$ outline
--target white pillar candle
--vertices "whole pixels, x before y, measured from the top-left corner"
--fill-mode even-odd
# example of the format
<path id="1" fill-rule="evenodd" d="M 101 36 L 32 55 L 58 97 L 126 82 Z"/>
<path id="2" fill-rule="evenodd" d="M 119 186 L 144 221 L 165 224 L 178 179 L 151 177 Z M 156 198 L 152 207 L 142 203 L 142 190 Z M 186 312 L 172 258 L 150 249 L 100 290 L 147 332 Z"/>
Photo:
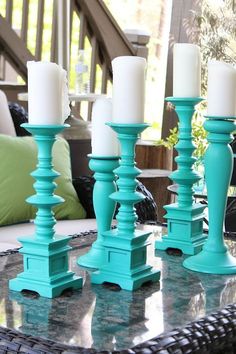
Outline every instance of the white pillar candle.
<path id="1" fill-rule="evenodd" d="M 68 92 L 67 85 L 66 72 L 58 65 L 54 63 L 44 62 L 36 62 L 32 61 L 27 63 L 28 73 L 28 100 L 29 122 L 30 124 L 41 125 L 52 125 L 54 124 L 59 125 L 64 123 L 64 121 L 68 116 L 70 111 L 69 108 Z"/>
<path id="2" fill-rule="evenodd" d="M 112 97 L 113 103 L 113 121 L 117 123 L 134 124 L 139 123 L 143 123 L 144 119 L 145 86 L 145 75 L 146 61 L 144 58 L 132 56 L 122 56 L 116 58 L 112 61 L 113 75 L 113 93 Z"/>
<path id="3" fill-rule="evenodd" d="M 198 46 L 193 44 L 183 43 L 175 43 L 173 51 L 173 97 L 199 97 L 201 90 L 201 63 L 200 50 Z"/>
<path id="4" fill-rule="evenodd" d="M 112 100 L 108 98 L 98 98 L 93 105 L 92 114 L 92 138 L 91 142 L 92 146 L 92 155 L 97 156 L 118 156 L 119 152 L 118 145 L 118 141 L 115 132 L 109 127 L 104 123 L 112 121 Z"/>
<path id="5" fill-rule="evenodd" d="M 236 72 L 235 68 L 231 65 L 220 61 L 213 60 L 208 63 L 208 92 L 207 96 L 208 104 L 207 114 L 211 116 L 236 116 Z"/>

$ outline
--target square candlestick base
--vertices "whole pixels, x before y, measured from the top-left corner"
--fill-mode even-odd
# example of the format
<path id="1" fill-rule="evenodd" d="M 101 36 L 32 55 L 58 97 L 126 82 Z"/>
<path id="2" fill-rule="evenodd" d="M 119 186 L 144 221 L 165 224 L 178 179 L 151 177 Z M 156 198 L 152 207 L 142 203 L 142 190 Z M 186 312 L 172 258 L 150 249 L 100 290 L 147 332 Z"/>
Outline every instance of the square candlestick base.
<path id="1" fill-rule="evenodd" d="M 197 254 L 202 248 L 206 240 L 207 235 L 202 232 L 203 228 L 203 212 L 205 207 L 200 204 L 194 204 L 188 207 L 182 208 L 176 203 L 169 205 L 165 206 L 167 213 L 166 217 L 168 221 L 168 235 L 164 235 L 161 240 L 156 241 L 155 248 L 159 250 L 166 250 L 169 248 L 173 248 L 181 250 L 184 254 L 191 255 Z"/>
<path id="2" fill-rule="evenodd" d="M 160 278 L 160 271 L 154 269 L 150 266 L 146 264 L 146 249 L 148 245 L 147 237 L 151 234 L 136 230 L 132 239 L 119 235 L 116 229 L 111 231 L 108 231 L 103 234 L 104 238 L 105 256 L 106 257 L 104 265 L 97 271 L 92 274 L 92 283 L 97 284 L 101 284 L 105 282 L 111 283 L 119 285 L 122 289 L 132 291 L 137 289 L 147 282 L 157 282 Z"/>
<path id="3" fill-rule="evenodd" d="M 71 237 L 56 235 L 53 240 L 48 241 L 42 240 L 37 240 L 33 237 L 21 238 L 20 241 L 23 245 L 23 247 L 20 251 L 24 256 L 24 272 L 18 274 L 16 278 L 10 280 L 9 285 L 10 289 L 14 291 L 30 290 L 36 292 L 42 296 L 49 298 L 53 298 L 60 295 L 66 289 L 77 289 L 82 288 L 83 282 L 83 278 L 74 276 L 74 272 L 68 271 L 68 251 L 72 248 L 66 244 Z"/>

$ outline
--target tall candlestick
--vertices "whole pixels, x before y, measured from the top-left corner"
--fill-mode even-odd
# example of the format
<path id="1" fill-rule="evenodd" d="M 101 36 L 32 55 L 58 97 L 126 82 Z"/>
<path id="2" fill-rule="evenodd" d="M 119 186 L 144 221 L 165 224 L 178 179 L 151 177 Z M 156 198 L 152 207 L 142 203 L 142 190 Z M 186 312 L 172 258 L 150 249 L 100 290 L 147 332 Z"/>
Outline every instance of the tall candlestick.
<path id="1" fill-rule="evenodd" d="M 232 150 L 229 144 L 232 140 L 232 133 L 236 127 L 235 121 L 236 107 L 236 70 L 230 65 L 223 62 L 215 61 L 210 61 L 208 67 L 208 113 L 204 126 L 208 133 L 207 137 L 209 144 L 204 157 L 209 216 L 209 232 L 207 240 L 202 250 L 198 255 L 190 257 L 184 261 L 183 266 L 189 269 L 200 272 L 216 274 L 236 274 L 236 258 L 230 254 L 227 247 L 224 242 L 223 228 L 225 216 L 228 188 L 231 180 L 233 159 Z"/>
<path id="2" fill-rule="evenodd" d="M 201 179 L 200 175 L 193 169 L 193 165 L 196 160 L 192 155 L 195 149 L 192 140 L 192 130 L 191 125 L 196 103 L 197 104 L 203 100 L 198 97 L 180 98 L 170 97 L 165 99 L 173 104 L 179 119 L 179 127 L 178 142 L 175 147 L 179 155 L 175 159 L 179 167 L 170 176 L 173 181 L 179 185 L 178 190 L 178 197 L 177 202 L 164 206 L 167 211 L 166 218 L 168 222 L 168 235 L 163 235 L 162 240 L 156 240 L 156 248 L 163 250 L 170 248 L 175 248 L 180 250 L 185 254 L 193 255 L 201 251 L 202 247 L 205 242 L 206 236 L 203 232 L 204 205 L 194 202 L 194 194 L 193 185 Z"/>
<path id="3" fill-rule="evenodd" d="M 92 115 L 92 141 L 91 139 L 92 147 L 92 156 L 118 156 L 119 151 L 118 146 L 118 141 L 115 132 L 108 126 L 104 123 L 111 122 L 112 118 L 112 100 L 108 98 L 101 98 L 96 100 L 93 106 Z"/>
<path id="4" fill-rule="evenodd" d="M 29 123 L 35 125 L 61 125 L 68 116 L 70 112 L 67 88 L 66 72 L 61 67 L 54 63 L 44 62 L 36 62 L 32 61 L 27 63 L 28 73 L 28 95 L 29 117 Z"/>
<path id="5" fill-rule="evenodd" d="M 124 124 L 110 123 L 110 125 L 118 135 L 121 145 L 121 153 L 120 166 L 113 171 L 119 176 L 117 183 L 118 187 L 118 191 L 111 194 L 110 198 L 120 204 L 119 211 L 117 215 L 117 227 L 115 230 L 103 232 L 104 262 L 97 272 L 92 273 L 92 283 L 99 284 L 106 282 L 117 284 L 123 289 L 129 290 L 133 290 L 137 289 L 147 282 L 153 281 L 158 281 L 160 277 L 160 271 L 153 269 L 147 262 L 147 251 L 149 232 L 136 230 L 136 221 L 137 217 L 134 205 L 143 199 L 143 195 L 136 191 L 137 182 L 136 178 L 141 172 L 136 166 L 134 159 L 136 142 L 143 130 L 148 127 L 148 124 Z"/>
<path id="6" fill-rule="evenodd" d="M 128 124 L 132 124 L 143 123 L 144 119 L 145 86 L 145 75 L 146 61 L 144 58 L 131 56 L 123 56 L 115 58 L 112 62 L 113 74 L 113 122 L 120 123 Z"/>
<path id="7" fill-rule="evenodd" d="M 68 244 L 71 237 L 59 235 L 55 234 L 54 228 L 56 221 L 52 208 L 64 201 L 61 197 L 54 194 L 56 186 L 54 179 L 60 175 L 53 169 L 52 156 L 52 151 L 53 145 L 56 139 L 56 135 L 69 125 L 39 125 L 41 126 L 26 124 L 21 125 L 30 132 L 34 137 L 38 148 L 38 161 L 36 170 L 32 172 L 32 176 L 36 179 L 34 186 L 36 193 L 32 197 L 27 198 L 27 202 L 38 208 L 34 222 L 35 226 L 35 232 L 33 236 L 23 237 L 19 239 L 23 246 L 20 251 L 23 255 L 24 261 L 24 271 L 18 274 L 16 278 L 10 280 L 9 287 L 11 290 L 18 291 L 27 290 L 34 291 L 44 297 L 53 298 L 60 295 L 66 289 L 77 289 L 82 287 L 84 280 L 80 277 L 76 277 L 74 273 L 69 270 L 68 252 L 71 248 Z"/>
<path id="8" fill-rule="evenodd" d="M 177 43 L 174 45 L 173 56 L 173 96 L 177 98 L 180 97 L 186 98 L 189 97 L 199 97 L 201 89 L 201 67 L 200 50 L 198 46 L 193 44 L 183 43 Z"/>
<path id="9" fill-rule="evenodd" d="M 235 68 L 231 65 L 223 62 L 217 61 L 210 61 L 208 65 L 208 116 L 217 116 L 221 117 L 236 116 L 236 72 Z"/>
<path id="10" fill-rule="evenodd" d="M 227 193 L 232 173 L 232 165 L 233 161 L 232 154 L 232 150 L 229 144 L 232 140 L 231 133 L 235 130 L 236 126 L 234 117 L 224 118 L 219 117 L 207 116 L 204 126 L 208 133 L 208 140 L 209 144 L 204 158 L 205 164 L 205 171 L 207 191 L 209 216 L 209 232 L 207 240 L 201 252 L 194 256 L 187 258 L 182 265 L 188 269 L 199 272 L 215 274 L 236 274 L 236 258 L 231 255 L 224 241 L 223 227 L 225 215 L 227 198 Z"/>

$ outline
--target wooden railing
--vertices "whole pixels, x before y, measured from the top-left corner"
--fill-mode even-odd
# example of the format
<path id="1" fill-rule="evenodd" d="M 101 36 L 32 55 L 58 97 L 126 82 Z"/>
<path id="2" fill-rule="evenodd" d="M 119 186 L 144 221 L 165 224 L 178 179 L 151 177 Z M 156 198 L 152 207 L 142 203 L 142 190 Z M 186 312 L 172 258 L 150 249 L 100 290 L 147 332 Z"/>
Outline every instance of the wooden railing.
<path id="1" fill-rule="evenodd" d="M 58 11 L 59 1 L 63 1 L 63 5 L 69 1 L 70 29 L 70 37 L 74 40 L 69 42 L 70 58 L 70 71 L 72 80 L 70 88 L 73 90 L 74 86 L 73 80 L 74 76 L 73 72 L 76 60 L 77 50 L 86 48 L 90 54 L 88 63 L 90 76 L 90 88 L 91 92 L 106 93 L 108 88 L 108 84 L 112 79 L 111 62 L 114 57 L 122 55 L 139 55 L 146 52 L 140 51 L 140 45 L 134 46 L 120 28 L 102 0 L 53 0 L 53 2 L 42 0 L 37 0 L 37 16 L 34 12 L 34 18 L 36 18 L 35 28 L 35 40 L 29 37 L 30 30 L 32 30 L 32 26 L 29 26 L 30 20 L 30 6 L 32 6 L 32 0 L 23 0 L 21 11 L 21 24 L 17 31 L 13 30 L 14 4 L 13 0 L 5 0 L 5 12 L 0 19 L 0 53 L 4 59 L 6 59 L 27 84 L 27 77 L 26 62 L 29 60 L 42 60 L 46 29 L 44 24 L 45 22 L 45 16 L 51 14 L 51 19 L 50 24 L 47 29 L 51 34 L 50 43 L 50 52 L 47 59 L 53 62 L 58 62 Z M 3 60 L 0 70 L 0 80 L 6 80 L 6 66 Z M 149 39 L 143 41 L 144 36 L 140 36 L 142 45 L 144 48 Z M 32 43 L 34 40 L 36 44 L 32 50 Z M 59 40 L 66 41 L 66 36 Z M 52 7 L 48 8 L 50 2 Z M 66 47 L 69 43 L 64 43 Z M 4 89 L 3 84 L 0 88 Z"/>
<path id="2" fill-rule="evenodd" d="M 78 49 L 85 49 L 91 53 L 88 61 L 90 76 L 90 91 L 98 93 L 106 93 L 110 86 L 109 84 L 112 80 L 111 62 L 116 56 L 131 55 L 147 56 L 147 45 L 150 37 L 144 33 L 123 33 L 110 13 L 102 0 L 41 0 L 34 1 L 37 5 L 34 10 L 33 17 L 36 23 L 32 24 L 32 13 L 31 7 L 33 0 L 22 0 L 22 5 L 20 17 L 20 24 L 18 30 L 14 31 L 14 3 L 21 3 L 12 0 L 0 0 L 0 5 L 5 1 L 5 10 L 0 18 L 0 55 L 4 60 L 0 60 L 0 79 L 7 81 L 5 59 L 6 59 L 27 84 L 27 71 L 26 64 L 28 60 L 44 60 L 46 33 L 49 38 L 49 49 L 46 60 L 59 63 L 58 49 L 59 45 L 67 49 L 69 43 L 70 55 L 70 79 L 72 80 Z M 87 155 L 91 150 L 91 144 L 87 140 L 69 139 L 71 150 L 73 176 L 89 174 Z M 161 151 L 155 149 L 155 154 L 143 144 L 137 151 L 137 159 L 139 163 L 143 162 L 142 168 L 170 168 L 165 164 L 172 158 L 163 157 Z M 67 40 L 67 35 L 63 36 L 63 43 L 58 41 L 58 4 L 65 6 L 69 1 L 70 33 L 71 42 Z M 17 101 L 17 93 L 27 88 L 7 84 L 0 87 L 6 92 L 10 100 Z M 81 113 L 82 107 L 78 106 L 76 112 L 77 116 Z M 163 185 L 160 186 L 160 194 L 164 199 Z M 156 181 L 152 179 L 155 192 L 157 192 Z M 90 119 L 91 109 L 89 105 L 87 118 Z M 51 17 L 48 21 L 46 29 L 45 22 L 50 13 Z M 153 156 L 153 164 L 148 164 L 151 160 L 150 156 Z M 32 37 L 32 27 L 36 33 Z M 70 89 L 75 89 L 72 81 Z M 78 153 L 81 157 L 78 165 Z M 145 150 L 149 155 L 144 157 Z M 162 159 L 158 158 L 161 153 Z"/>

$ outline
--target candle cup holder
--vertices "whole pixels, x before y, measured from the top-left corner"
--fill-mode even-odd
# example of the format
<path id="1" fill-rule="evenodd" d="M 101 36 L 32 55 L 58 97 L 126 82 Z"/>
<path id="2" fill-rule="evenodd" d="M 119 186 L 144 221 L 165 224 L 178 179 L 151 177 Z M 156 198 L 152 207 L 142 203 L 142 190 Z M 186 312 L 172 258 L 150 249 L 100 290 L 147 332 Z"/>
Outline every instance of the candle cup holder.
<path id="1" fill-rule="evenodd" d="M 236 259 L 229 252 L 227 247 L 224 242 L 223 229 L 228 189 L 232 173 L 233 159 L 232 150 L 229 144 L 232 140 L 232 133 L 235 129 L 236 125 L 235 123 L 236 117 L 208 117 L 204 124 L 205 129 L 208 131 L 208 140 L 209 144 L 204 158 L 205 164 L 205 173 L 207 190 L 209 218 L 209 231 L 208 238 L 201 252 L 194 256 L 188 258 L 183 262 L 184 267 L 194 271 L 216 274 L 232 274 L 236 273 Z"/>
<path id="2" fill-rule="evenodd" d="M 161 241 L 156 241 L 156 249 L 163 250 L 170 248 L 175 248 L 180 250 L 185 254 L 192 255 L 197 253 L 201 250 L 207 236 L 203 232 L 203 219 L 205 206 L 199 203 L 195 203 L 193 196 L 194 194 L 193 185 L 202 178 L 197 172 L 193 170 L 193 165 L 196 160 L 197 159 L 191 155 L 195 149 L 195 147 L 192 141 L 192 130 L 191 123 L 194 110 L 194 106 L 202 101 L 202 98 L 180 98 L 170 97 L 165 100 L 174 104 L 179 120 L 179 140 L 175 147 L 178 152 L 178 155 L 175 159 L 178 165 L 178 169 L 171 174 L 170 177 L 173 181 L 179 185 L 178 190 L 178 198 L 176 203 L 164 206 L 167 212 L 166 216 L 168 227 L 168 234 L 163 236 Z"/>
<path id="3" fill-rule="evenodd" d="M 120 204 L 119 210 L 117 216 L 117 229 L 109 231 L 103 232 L 105 252 L 105 262 L 98 271 L 92 273 L 91 278 L 92 283 L 99 284 L 106 282 L 117 284 L 123 289 L 128 290 L 134 290 L 140 287 L 145 283 L 151 281 L 158 281 L 160 277 L 160 271 L 153 270 L 152 267 L 146 264 L 147 250 L 148 243 L 147 239 L 151 232 L 146 232 L 135 230 L 135 222 L 137 218 L 135 211 L 134 205 L 143 199 L 143 195 L 136 191 L 137 182 L 136 177 L 142 172 L 135 167 L 134 156 L 135 145 L 139 135 L 144 129 L 148 127 L 148 124 L 127 124 L 109 123 L 108 125 L 117 133 L 121 144 L 121 153 L 120 166 L 113 172 L 119 176 L 117 183 L 118 191 L 109 196 L 114 200 Z"/>
<path id="4" fill-rule="evenodd" d="M 52 159 L 52 148 L 56 139 L 56 135 L 69 125 L 38 125 L 22 124 L 23 127 L 33 134 L 38 147 L 38 162 L 37 169 L 31 174 L 36 180 L 34 187 L 37 193 L 27 199 L 27 202 L 37 207 L 38 209 L 34 223 L 36 227 L 35 234 L 30 237 L 23 237 L 19 239 L 23 246 L 20 251 L 23 255 L 24 263 L 24 272 L 19 274 L 15 279 L 10 280 L 9 285 L 10 289 L 16 291 L 29 290 L 34 291 L 45 297 L 52 298 L 60 295 L 64 290 L 69 288 L 77 289 L 82 287 L 82 278 L 74 276 L 74 273 L 68 270 L 68 252 L 71 248 L 68 244 L 71 237 L 65 236 L 55 235 L 54 226 L 56 222 L 52 208 L 64 201 L 62 198 L 53 194 L 56 187 L 54 180 L 60 174 L 53 170 Z"/>
<path id="5" fill-rule="evenodd" d="M 89 166 L 91 170 L 95 172 L 94 176 L 96 181 L 94 186 L 93 193 L 93 201 L 94 209 L 96 217 L 98 233 L 97 234 L 97 240 L 93 244 L 90 250 L 84 255 L 78 258 L 77 263 L 83 267 L 94 268 L 100 268 L 105 261 L 105 249 L 103 245 L 103 232 L 107 231 L 111 229 L 111 225 L 115 210 L 116 202 L 112 199 L 108 197 L 116 191 L 115 175 L 112 171 L 119 166 L 119 156 L 112 156 L 108 157 L 102 156 L 93 156 L 92 154 L 88 155 L 90 159 Z"/>

